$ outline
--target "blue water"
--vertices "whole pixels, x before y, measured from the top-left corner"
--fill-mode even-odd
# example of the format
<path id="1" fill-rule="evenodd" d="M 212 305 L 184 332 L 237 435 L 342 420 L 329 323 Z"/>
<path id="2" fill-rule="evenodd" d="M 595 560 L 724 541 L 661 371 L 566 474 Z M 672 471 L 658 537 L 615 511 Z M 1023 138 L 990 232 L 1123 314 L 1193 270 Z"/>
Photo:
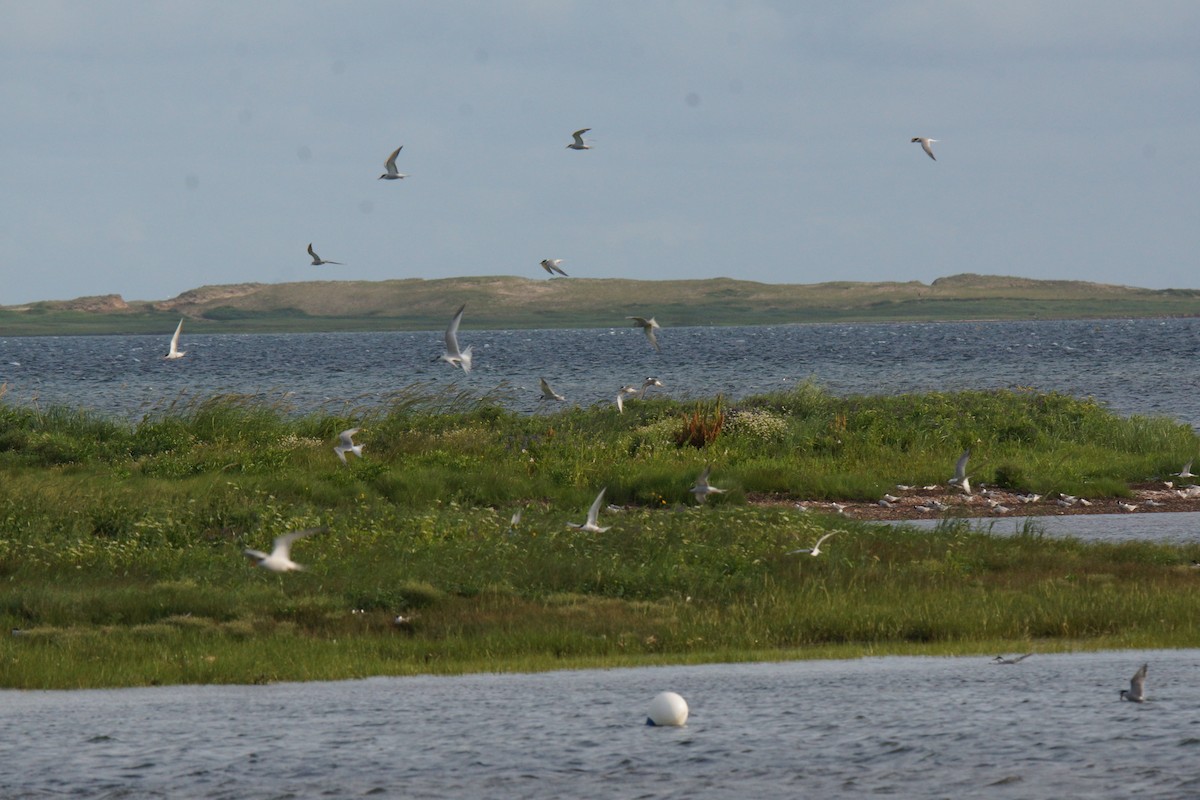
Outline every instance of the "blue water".
<path id="1" fill-rule="evenodd" d="M 0 739 L 0 797 L 209 798 L 358 797 L 477 798 L 861 798 L 1186 798 L 1200 796 L 1200 650 L 1035 655 L 1014 666 L 993 665 L 989 656 L 966 658 L 899 658 L 567 672 L 530 675 L 388 678 L 330 683 L 159 688 L 71 692 L 0 692 L 6 731 Z M 686 698 L 693 713 L 685 728 L 648 728 L 643 723 L 651 698 L 668 689 Z M 1122 703 L 1117 694 L 1143 662 L 1149 663 L 1146 704 Z"/>
<path id="2" fill-rule="evenodd" d="M 666 328 L 661 334 L 662 353 L 655 353 L 638 328 L 523 331 L 460 330 L 461 344 L 475 346 L 475 370 L 469 375 L 435 360 L 442 352 L 441 331 L 325 334 L 189 335 L 185 323 L 185 359 L 162 360 L 171 331 L 161 336 L 44 337 L 0 337 L 0 381 L 8 384 L 8 402 L 71 405 L 132 418 L 177 400 L 225 391 L 289 401 L 299 411 L 385 403 L 390 394 L 415 384 L 437 390 L 453 386 L 482 393 L 498 390 L 515 409 L 530 411 L 538 407 L 538 377 L 544 377 L 571 402 L 585 406 L 612 402 L 619 387 L 656 375 L 674 397 L 740 396 L 787 388 L 809 379 L 839 394 L 1027 386 L 1098 398 L 1120 413 L 1163 415 L 1200 425 L 1200 394 L 1193 385 L 1200 353 L 1200 319 L 892 324 L 830 324 L 782 326 Z"/>

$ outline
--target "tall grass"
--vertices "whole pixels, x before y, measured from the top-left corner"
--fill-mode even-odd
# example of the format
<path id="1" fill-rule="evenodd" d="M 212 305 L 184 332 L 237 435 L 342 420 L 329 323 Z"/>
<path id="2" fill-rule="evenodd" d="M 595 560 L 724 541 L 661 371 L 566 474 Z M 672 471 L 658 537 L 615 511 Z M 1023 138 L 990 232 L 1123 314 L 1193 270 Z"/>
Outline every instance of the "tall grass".
<path id="1" fill-rule="evenodd" d="M 1200 548 L 1149 544 L 1089 545 L 1039 536 L 994 537 L 949 524 L 929 534 L 744 504 L 755 493 L 798 498 L 872 498 L 895 483 L 943 482 L 962 448 L 971 447 L 974 480 L 1042 490 L 1115 494 L 1186 461 L 1198 446 L 1191 429 L 1166 420 L 1116 417 L 1092 401 L 1016 391 L 837 398 L 806 385 L 720 408 L 722 425 L 694 447 L 698 406 L 661 398 L 628 402 L 625 415 L 603 406 L 532 416 L 509 413 L 496 397 L 410 388 L 384 407 L 351 407 L 300 414 L 285 406 L 232 396 L 194 400 L 128 425 L 74 410 L 0 406 L 0 625 L 20 632 L 0 639 L 0 686 L 64 686 L 210 680 L 251 681 L 427 671 L 687 660 L 850 648 L 968 648 L 1002 641 L 1052 647 L 1091 642 L 1171 644 L 1195 639 L 1200 600 L 1189 564 Z M 282 576 L 255 571 L 239 554 L 289 530 L 321 525 L 330 531 L 298 542 L 292 556 L 311 570 Z M 582 517 L 600 485 L 626 511 L 604 513 L 605 535 L 579 534 L 564 525 Z M 365 455 L 342 466 L 331 451 L 338 430 L 361 426 Z M 686 491 L 706 463 L 715 485 L 730 490 L 699 508 Z M 833 528 L 844 529 L 821 558 L 786 555 Z M 516 531 L 508 523 L 516 508 L 526 508 Z M 263 660 L 286 649 L 288 659 Z"/>

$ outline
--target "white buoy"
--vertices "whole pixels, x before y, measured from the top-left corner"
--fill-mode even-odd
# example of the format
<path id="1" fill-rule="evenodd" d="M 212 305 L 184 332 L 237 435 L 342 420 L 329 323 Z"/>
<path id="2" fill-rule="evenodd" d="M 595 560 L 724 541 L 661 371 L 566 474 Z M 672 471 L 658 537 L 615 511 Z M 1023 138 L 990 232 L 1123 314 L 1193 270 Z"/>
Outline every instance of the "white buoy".
<path id="1" fill-rule="evenodd" d="M 649 709 L 649 714 L 646 724 L 652 726 L 685 726 L 689 713 L 688 704 L 679 694 L 672 692 L 662 692 L 652 700 Z"/>

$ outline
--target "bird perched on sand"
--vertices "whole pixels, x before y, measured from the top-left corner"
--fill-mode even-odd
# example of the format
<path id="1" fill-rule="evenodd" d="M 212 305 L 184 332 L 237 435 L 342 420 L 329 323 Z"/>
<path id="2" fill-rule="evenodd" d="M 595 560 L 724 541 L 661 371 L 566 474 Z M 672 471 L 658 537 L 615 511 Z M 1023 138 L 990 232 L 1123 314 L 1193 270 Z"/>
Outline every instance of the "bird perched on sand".
<path id="1" fill-rule="evenodd" d="M 936 161 L 936 157 L 935 157 L 930 144 L 939 140 L 923 137 L 913 137 L 911 140 L 912 143 L 920 143 L 923 149 L 930 158 Z"/>
<path id="2" fill-rule="evenodd" d="M 163 358 L 171 360 L 181 358 L 186 355 L 186 351 L 182 351 L 178 349 L 179 341 L 182 328 L 183 321 L 182 317 L 170 341 L 169 351 Z"/>
<path id="3" fill-rule="evenodd" d="M 552 276 L 556 274 L 566 277 L 570 277 L 558 266 L 562 263 L 563 259 L 545 259 L 540 262 L 540 264 L 544 270 Z"/>
<path id="4" fill-rule="evenodd" d="M 1144 688 L 1148 664 L 1143 664 L 1139 670 L 1133 676 L 1130 683 L 1130 690 L 1122 689 L 1119 694 L 1121 699 L 1139 703 L 1144 702 L 1146 698 Z"/>
<path id="5" fill-rule="evenodd" d="M 396 180 L 406 178 L 406 174 L 399 173 L 396 164 L 396 158 L 402 149 L 403 145 L 401 145 L 389 156 L 385 163 L 385 173 L 379 176 L 379 179 Z"/>
<path id="6" fill-rule="evenodd" d="M 332 448 L 343 464 L 347 463 L 346 454 L 348 451 L 361 459 L 363 446 L 354 444 L 352 437 L 360 431 L 360 428 L 351 428 L 343 431 L 339 433 L 339 443 Z"/>
<path id="7" fill-rule="evenodd" d="M 472 367 L 472 346 L 468 346 L 465 350 L 460 350 L 457 335 L 459 327 L 465 308 L 464 303 L 457 311 L 444 334 L 445 344 L 445 352 L 438 360 L 442 360 L 454 366 L 460 366 L 465 373 L 469 373 Z"/>
<path id="8" fill-rule="evenodd" d="M 249 548 L 244 549 L 245 555 L 255 561 L 257 566 L 275 572 L 301 571 L 305 568 L 301 565 L 293 562 L 290 557 L 290 550 L 293 542 L 301 538 L 317 533 L 327 531 L 326 527 L 318 527 L 284 534 L 274 539 L 272 552 L 269 554 Z"/>
<path id="9" fill-rule="evenodd" d="M 592 129 L 590 128 L 576 130 L 572 135 L 574 141 L 566 146 L 567 149 L 578 150 L 584 150 L 591 149 L 591 145 L 585 142 L 582 135 L 588 132 Z"/>
<path id="10" fill-rule="evenodd" d="M 312 257 L 312 265 L 318 266 L 323 265 L 343 265 L 343 262 L 338 262 L 329 260 L 325 260 L 319 257 L 314 250 L 311 242 L 307 249 L 308 254 Z"/>
<path id="11" fill-rule="evenodd" d="M 648 319 L 643 317 L 635 316 L 627 316 L 626 319 L 633 320 L 633 327 L 642 327 L 647 339 L 657 351 L 662 352 L 657 340 L 654 331 L 661 328 L 653 317 Z"/>
<path id="12" fill-rule="evenodd" d="M 815 557 L 821 554 L 821 545 L 832 536 L 842 531 L 834 530 L 824 535 L 817 540 L 813 547 L 793 550 L 788 552 L 789 555 L 798 554 L 808 554 Z"/>
<path id="13" fill-rule="evenodd" d="M 1131 512 L 1136 512 L 1139 506 L 1138 504 L 1133 504 L 1122 501 L 1118 501 L 1117 504 L 1119 508 L 1123 511 L 1133 513 Z"/>
<path id="14" fill-rule="evenodd" d="M 599 493 L 589 509 L 585 523 L 581 524 L 567 522 L 567 526 L 571 528 L 588 532 L 601 533 L 606 532 L 612 526 L 606 527 L 602 527 L 598 526 L 598 516 L 606 490 L 606 486 Z"/>
<path id="15" fill-rule="evenodd" d="M 1031 656 L 1032 652 L 1012 658 L 1006 658 L 1000 655 L 996 656 L 992 663 L 999 664 L 1016 664 Z"/>
<path id="16" fill-rule="evenodd" d="M 566 400 L 565 396 L 555 392 L 544 378 L 539 378 L 540 382 L 541 394 L 538 401 L 549 400 L 554 400 L 562 402 Z"/>
<path id="17" fill-rule="evenodd" d="M 970 456 L 970 451 L 968 448 L 960 457 L 956 464 L 954 476 L 947 481 L 948 485 L 955 486 L 959 486 L 965 494 L 970 495 L 971 491 L 968 477 L 966 474 L 966 466 Z"/>
<path id="18" fill-rule="evenodd" d="M 688 490 L 695 498 L 698 503 L 703 503 L 709 494 L 722 493 L 726 491 L 710 485 L 708 481 L 711 467 L 707 464 L 693 486 Z"/>

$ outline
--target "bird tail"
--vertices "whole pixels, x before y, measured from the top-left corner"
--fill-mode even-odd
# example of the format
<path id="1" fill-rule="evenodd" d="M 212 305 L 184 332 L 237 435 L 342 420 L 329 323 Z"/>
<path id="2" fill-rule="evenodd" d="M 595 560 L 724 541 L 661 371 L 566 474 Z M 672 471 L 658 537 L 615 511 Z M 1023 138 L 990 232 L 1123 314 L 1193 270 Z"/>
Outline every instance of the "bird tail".
<path id="1" fill-rule="evenodd" d="M 469 346 L 461 352 L 461 365 L 465 372 L 470 372 L 472 365 L 472 350 L 473 346 Z"/>

